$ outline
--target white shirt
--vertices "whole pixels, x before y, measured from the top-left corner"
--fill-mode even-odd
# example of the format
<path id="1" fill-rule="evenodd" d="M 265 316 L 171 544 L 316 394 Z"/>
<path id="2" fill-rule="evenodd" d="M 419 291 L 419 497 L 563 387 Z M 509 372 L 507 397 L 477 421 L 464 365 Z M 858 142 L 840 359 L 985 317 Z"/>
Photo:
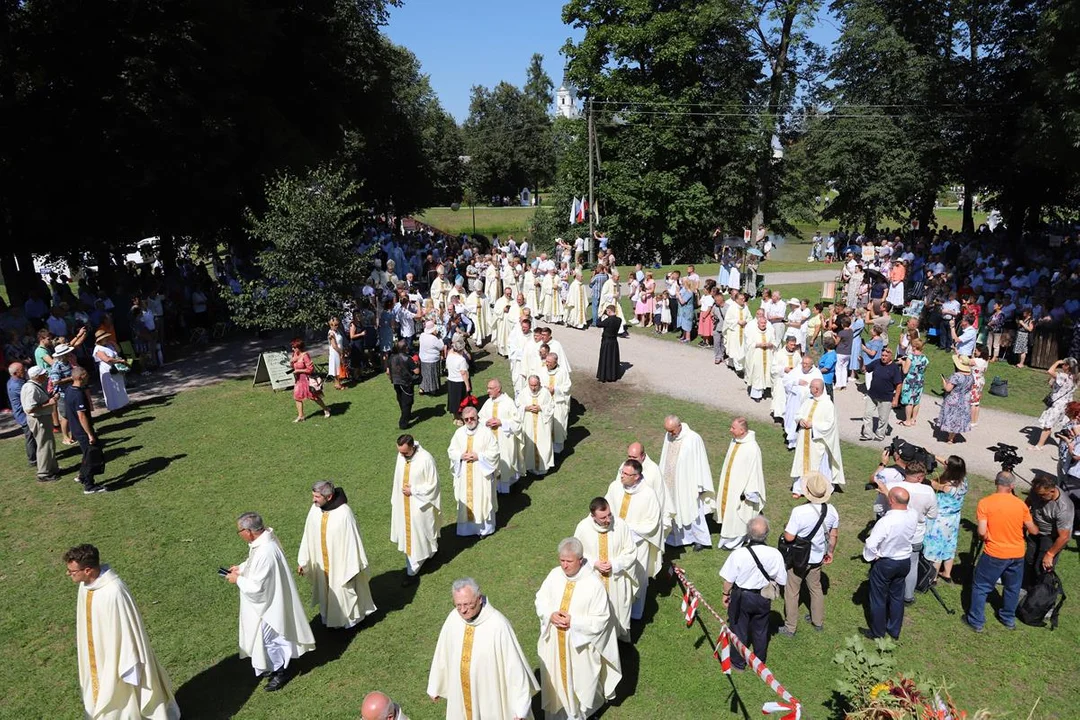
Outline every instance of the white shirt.
<path id="1" fill-rule="evenodd" d="M 916 532 L 912 540 L 913 545 L 923 543 L 926 527 L 926 520 L 936 518 L 939 513 L 936 494 L 931 486 L 924 484 L 905 481 L 898 484 L 909 492 L 910 499 L 908 505 L 908 509 L 916 514 L 917 518 Z"/>
<path id="2" fill-rule="evenodd" d="M 790 516 L 784 531 L 794 536 L 806 537 L 818 522 L 821 516 L 821 505 L 806 503 L 792 509 Z M 810 564 L 822 563 L 827 547 L 827 538 L 830 531 L 839 527 L 839 516 L 835 507 L 827 504 L 828 509 L 825 518 L 817 532 L 810 538 L 811 548 L 809 560 Z"/>
<path id="3" fill-rule="evenodd" d="M 464 382 L 464 374 L 468 372 L 468 362 L 462 355 L 455 353 L 449 353 L 446 358 L 445 363 L 448 381 L 451 382 Z"/>
<path id="4" fill-rule="evenodd" d="M 742 589 L 755 590 L 765 587 L 768 581 L 763 577 L 748 548 L 744 546 L 736 549 L 730 554 L 719 572 L 721 578 Z M 778 549 L 764 545 L 753 545 L 753 550 L 759 561 L 775 582 L 781 585 L 786 585 L 787 576 L 784 559 Z"/>
<path id="5" fill-rule="evenodd" d="M 888 511 L 882 518 L 877 521 L 865 543 L 863 554 L 864 560 L 873 561 L 879 559 L 908 560 L 912 553 L 912 539 L 915 535 L 917 523 L 917 515 L 914 511 L 893 509 Z"/>

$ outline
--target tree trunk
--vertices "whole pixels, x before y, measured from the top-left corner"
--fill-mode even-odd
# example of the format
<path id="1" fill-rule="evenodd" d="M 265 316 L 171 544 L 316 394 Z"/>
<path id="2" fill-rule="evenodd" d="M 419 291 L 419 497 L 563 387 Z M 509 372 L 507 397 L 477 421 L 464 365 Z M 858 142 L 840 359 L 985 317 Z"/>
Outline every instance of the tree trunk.
<path id="1" fill-rule="evenodd" d="M 970 171 L 964 174 L 964 196 L 962 212 L 962 232 L 970 235 L 974 233 L 975 229 L 973 215 L 973 188 Z"/>

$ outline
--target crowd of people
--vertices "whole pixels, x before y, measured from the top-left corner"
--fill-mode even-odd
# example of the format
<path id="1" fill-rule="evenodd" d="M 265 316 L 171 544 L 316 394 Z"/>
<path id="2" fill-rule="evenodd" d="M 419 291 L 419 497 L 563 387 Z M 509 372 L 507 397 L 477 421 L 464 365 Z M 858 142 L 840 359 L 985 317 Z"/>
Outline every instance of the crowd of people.
<path id="1" fill-rule="evenodd" d="M 357 291 L 357 300 L 327 322 L 328 378 L 340 390 L 367 368 L 390 376 L 401 410 L 399 428 L 410 428 L 414 393 L 445 393 L 454 424 L 442 462 L 407 433 L 398 436 L 391 494 L 390 539 L 404 556 L 403 587 L 420 583 L 425 563 L 438 554 L 442 517 L 440 463 L 449 462 L 458 535 L 487 537 L 497 532 L 498 496 L 520 491 L 521 477 L 549 475 L 571 441 L 572 368 L 551 326 L 604 328 L 598 381 L 618 379 L 618 353 L 609 346 L 630 325 L 669 324 L 689 343 L 695 332 L 711 342 L 716 361 L 741 374 L 752 402 L 768 401 L 792 454 L 791 493 L 801 500 L 778 533 L 763 515 L 768 493 L 756 432 L 744 416 L 733 419 L 718 476 L 703 438 L 676 415 L 665 417 L 658 462 L 648 456 L 643 442 L 631 443 L 605 492 L 582 504 L 583 518 L 554 549 L 558 562 L 537 588 L 539 683 L 509 620 L 492 605 L 474 578 L 459 578 L 450 588 L 453 605 L 433 649 L 426 694 L 445 705 L 447 718 L 527 718 L 537 691 L 546 717 L 587 718 L 613 699 L 622 676 L 622 650 L 640 628 L 648 586 L 661 570 L 667 548 L 730 549 L 720 569 L 729 627 L 764 662 L 769 657 L 771 600 L 784 597 L 782 637 L 795 637 L 805 594 L 814 631 L 826 626 L 822 571 L 834 559 L 842 519 L 829 498 L 846 484 L 833 397 L 865 372 L 864 437 L 881 440 L 891 432 L 892 410 L 901 404 L 915 406 L 902 422 L 915 421 L 922 380 L 908 381 L 926 342 L 916 317 L 895 351 L 883 340 L 893 308 L 905 305 L 907 255 L 899 239 L 881 244 L 864 267 L 846 247 L 844 272 L 855 276 L 855 295 L 830 309 L 771 291 L 753 314 L 741 289 L 698 277 L 692 266 L 662 291 L 639 265 L 630 278 L 631 321 L 622 317 L 622 283 L 605 237 L 600 263 L 587 284 L 577 266 L 580 251 L 568 243 L 531 258 L 525 242 L 496 243 L 485 253 L 465 240 L 371 231 L 377 266 Z M 938 565 L 943 581 L 952 581 L 964 499 L 969 489 L 962 457 L 934 458 L 944 470 L 936 476 L 917 447 L 886 451 L 869 479 L 879 492 L 862 556 L 869 562 L 869 637 L 900 636 L 905 606 L 913 602 L 921 557 Z M 131 717 L 175 718 L 180 712 L 129 591 L 91 545 L 64 554 L 69 574 L 79 585 L 78 642 L 80 677 L 87 712 L 124 707 Z M 986 597 L 1000 578 L 1005 595 L 997 620 L 1012 629 L 1021 592 L 1054 567 L 1073 530 L 1073 500 L 1052 480 L 1037 478 L 1026 502 L 1014 496 L 1016 477 L 1005 470 L 996 477 L 997 492 L 978 503 L 978 533 L 986 544 L 973 572 L 972 601 L 963 621 L 975 632 L 984 632 Z M 274 692 L 289 682 L 291 661 L 316 648 L 299 590 L 280 541 L 257 512 L 238 517 L 237 534 L 248 546 L 248 558 L 219 572 L 240 591 L 240 652 Z M 376 609 L 361 532 L 343 490 L 329 481 L 315 482 L 296 563 L 326 628 L 354 628 Z M 43 443 L 55 404 L 36 365 L 28 373 L 13 367 L 19 401 L 40 479 L 53 479 L 56 467 Z M 1050 429 L 1069 421 L 1067 446 L 1080 467 L 1078 404 L 1070 404 L 1077 363 L 1067 357 L 1048 368 L 1053 385 L 1068 401 L 1052 395 Z M 977 324 L 961 311 L 948 326 L 956 372 L 942 387 L 970 399 L 978 351 L 966 352 Z M 304 420 L 303 402 L 315 400 L 329 417 L 324 385 L 301 338 L 291 344 L 297 421 Z M 86 446 L 80 478 L 94 492 L 94 437 L 88 394 L 64 405 L 73 440 Z M 482 402 L 473 392 L 475 352 L 486 345 L 508 359 L 510 383 L 489 379 Z M 396 702 L 376 691 L 362 702 L 363 718 L 406 717 Z M 87 373 L 77 365 L 56 379 L 57 388 L 85 388 Z M 116 348 L 95 357 L 111 380 L 115 365 L 129 363 Z M 1053 289 L 1076 283 L 1076 263 L 1043 282 Z M 943 434 L 953 431 L 956 409 L 943 407 L 938 423 Z M 140 647 L 143 652 L 108 654 L 94 651 L 100 647 Z M 50 369 L 72 353 L 53 344 Z M 986 360 L 1000 359 L 1001 338 Z M 891 279 L 883 288 L 869 269 Z"/>

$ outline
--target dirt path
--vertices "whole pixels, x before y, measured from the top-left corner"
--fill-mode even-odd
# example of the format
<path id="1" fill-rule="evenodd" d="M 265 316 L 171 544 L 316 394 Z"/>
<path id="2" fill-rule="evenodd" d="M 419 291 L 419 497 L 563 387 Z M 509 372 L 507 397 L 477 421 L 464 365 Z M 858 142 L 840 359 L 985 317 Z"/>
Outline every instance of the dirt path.
<path id="1" fill-rule="evenodd" d="M 621 361 L 631 364 L 618 386 L 622 389 L 638 389 L 705 404 L 747 416 L 760 432 L 783 432 L 772 420 L 767 399 L 758 404 L 748 398 L 745 383 L 726 367 L 714 365 L 712 350 L 651 338 L 646 331 L 632 329 L 630 338 L 620 340 Z M 999 442 L 1017 445 L 1025 462 L 1017 469 L 1022 476 L 1029 478 L 1032 468 L 1056 473 L 1056 451 L 1048 447 L 1039 454 L 1028 447 L 1028 432 L 1036 418 L 983 408 L 978 426 L 952 447 L 935 439 L 929 422 L 937 416 L 940 398 L 928 391 L 924 393 L 918 425 L 908 428 L 893 424 L 894 433 L 941 456 L 955 453 L 963 456 L 971 472 L 991 479 L 1000 468 L 987 448 Z M 601 332 L 594 328 L 584 331 L 555 326 L 555 336 L 563 345 L 575 370 L 573 379 L 576 387 L 599 384 L 594 379 Z M 864 396 L 850 384 L 846 390 L 836 393 L 842 440 L 862 444 L 859 439 Z M 861 478 L 853 477 L 850 482 L 862 482 Z"/>

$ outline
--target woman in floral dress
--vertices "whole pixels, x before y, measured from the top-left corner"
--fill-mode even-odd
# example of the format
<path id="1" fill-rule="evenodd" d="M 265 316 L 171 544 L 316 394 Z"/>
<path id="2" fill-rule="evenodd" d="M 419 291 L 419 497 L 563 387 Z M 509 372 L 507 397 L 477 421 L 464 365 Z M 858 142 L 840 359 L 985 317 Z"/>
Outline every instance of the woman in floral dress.
<path id="1" fill-rule="evenodd" d="M 1048 370 L 1050 390 L 1047 396 L 1047 409 L 1039 416 L 1039 426 L 1042 430 L 1039 439 L 1034 447 L 1037 451 L 1041 450 L 1053 432 L 1066 422 L 1066 408 L 1072 398 L 1080 372 L 1077 360 L 1071 357 L 1067 357 L 1054 363 Z"/>
<path id="2" fill-rule="evenodd" d="M 953 360 L 956 370 L 947 380 L 942 376 L 943 388 L 947 394 L 942 403 L 937 423 L 938 430 L 947 435 L 947 444 L 953 444 L 957 434 L 964 433 L 970 429 L 971 413 L 971 392 L 973 384 L 969 357 L 953 355 Z"/>
<path id="3" fill-rule="evenodd" d="M 1034 321 L 1032 317 L 1032 310 L 1026 307 L 1022 312 L 1021 316 L 1017 323 L 1017 329 L 1015 339 L 1013 345 L 1013 352 L 1017 355 L 1019 360 L 1017 366 L 1021 368 L 1025 367 L 1025 362 L 1027 354 L 1029 350 L 1030 334 L 1034 331 Z"/>
<path id="4" fill-rule="evenodd" d="M 910 341 L 908 355 L 901 360 L 901 365 L 904 372 L 900 401 L 904 407 L 905 419 L 900 424 L 906 426 L 915 426 L 925 382 L 925 372 L 930 360 L 923 352 L 923 339 L 915 338 Z"/>
<path id="5" fill-rule="evenodd" d="M 971 427 L 976 427 L 979 419 L 979 412 L 986 378 L 985 374 L 988 366 L 986 357 L 987 352 L 985 346 L 976 346 L 971 362 L 972 387 L 971 408 Z"/>
<path id="6" fill-rule="evenodd" d="M 938 507 L 938 516 L 927 523 L 922 553 L 927 560 L 934 562 L 938 569 L 940 578 L 949 583 L 953 582 L 951 576 L 957 546 L 962 507 L 968 489 L 965 461 L 957 455 L 950 455 L 947 460 L 936 458 L 945 468 L 940 478 L 929 480 L 936 492 Z"/>

